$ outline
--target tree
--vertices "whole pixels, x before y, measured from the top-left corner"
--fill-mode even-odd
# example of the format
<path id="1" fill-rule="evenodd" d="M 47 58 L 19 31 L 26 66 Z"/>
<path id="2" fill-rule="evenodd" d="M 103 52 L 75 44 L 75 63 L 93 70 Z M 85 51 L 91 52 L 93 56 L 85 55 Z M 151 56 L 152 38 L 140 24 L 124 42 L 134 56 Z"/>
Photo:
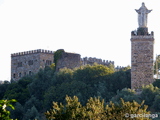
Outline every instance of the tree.
<path id="1" fill-rule="evenodd" d="M 80 102 L 78 101 L 78 97 L 75 96 L 72 98 L 68 96 L 66 96 L 66 103 L 65 105 L 61 104 L 63 103 L 53 102 L 53 108 L 46 112 L 45 113 L 47 119 L 50 120 L 54 119 L 55 120 L 96 120 L 132 120 L 133 118 L 132 114 L 148 114 L 151 112 L 147 111 L 147 107 L 148 106 L 144 105 L 144 101 L 140 104 L 135 101 L 129 102 L 124 102 L 124 101 L 121 97 L 121 102 L 118 104 L 114 104 L 111 100 L 105 107 L 104 100 L 100 100 L 100 98 L 93 98 L 91 97 L 86 104 L 86 106 L 82 106 Z M 134 120 L 149 120 L 149 118 L 145 118 L 139 117 L 138 118 L 134 118 Z"/>
<path id="2" fill-rule="evenodd" d="M 130 82 L 130 72 L 129 68 L 125 68 L 115 73 L 113 66 L 106 66 L 97 64 L 91 65 L 82 66 L 73 70 L 65 68 L 55 72 L 55 65 L 53 64 L 50 66 L 44 68 L 46 69 L 40 69 L 38 73 L 30 77 L 26 77 L 16 82 L 10 83 L 12 84 L 7 84 L 8 86 L 4 93 L 2 93 L 3 98 L 13 99 L 17 99 L 19 103 L 16 103 L 15 106 L 16 110 L 11 112 L 11 115 L 13 112 L 13 118 L 17 118 L 15 116 L 20 119 L 22 115 L 30 118 L 26 113 L 30 114 L 32 110 L 33 111 L 37 111 L 42 115 L 38 115 L 41 120 L 43 116 L 42 113 L 50 108 L 52 104 L 52 101 L 56 101 L 59 103 L 65 104 L 65 95 L 73 96 L 77 96 L 79 99 L 83 109 L 85 106 L 85 112 L 81 111 L 85 119 L 94 118 L 99 119 L 94 116 L 95 113 L 93 111 L 87 112 L 88 108 L 86 108 L 86 104 L 88 100 L 92 97 L 97 97 L 102 98 L 107 102 L 115 95 L 117 90 L 119 91 L 125 87 L 129 88 L 128 87 Z M 118 98 L 124 98 L 124 101 L 133 99 L 136 97 L 133 95 L 124 95 L 124 97 L 122 92 Z M 94 100 L 90 100 L 90 103 L 94 101 L 93 104 L 97 105 L 95 98 L 92 99 Z M 37 109 L 31 110 L 33 106 Z M 121 100 L 115 99 L 119 102 Z M 90 109 L 95 110 L 91 107 Z M 97 112 L 98 106 L 96 110 Z M 22 111 L 21 113 L 20 115 L 20 111 Z M 0 89 L 1 91 L 1 86 Z"/>
<path id="3" fill-rule="evenodd" d="M 99 96 L 98 98 L 94 97 L 94 98 L 91 97 L 88 101 L 86 105 L 87 106 L 83 106 L 85 107 L 85 111 L 86 115 L 85 118 L 88 120 L 105 120 L 106 119 L 105 110 L 104 100 L 100 100 Z"/>
<path id="4" fill-rule="evenodd" d="M 64 50 L 62 49 L 60 49 L 55 52 L 54 53 L 54 60 L 55 66 L 56 66 L 59 59 L 61 58 L 62 54 L 63 52 L 64 54 Z"/>
<path id="5" fill-rule="evenodd" d="M 139 104 L 135 101 L 133 99 L 133 102 L 124 102 L 124 101 L 121 97 L 120 101 L 121 100 L 120 104 L 116 105 L 111 101 L 109 104 L 109 105 L 106 106 L 106 120 L 134 120 L 132 119 L 137 120 L 150 120 L 149 118 L 141 117 L 135 117 L 134 119 L 134 116 L 131 115 L 145 114 L 149 114 L 151 112 L 147 111 L 147 107 L 149 106 L 145 105 L 144 106 L 144 102 L 143 100 L 141 104 Z"/>
<path id="6" fill-rule="evenodd" d="M 153 109 L 158 112 L 160 111 L 160 95 L 156 95 L 155 99 L 152 106 Z"/>
<path id="7" fill-rule="evenodd" d="M 156 87 L 160 88 L 160 79 L 157 79 L 152 83 L 154 87 Z"/>
<path id="8" fill-rule="evenodd" d="M 119 71 L 113 73 L 110 78 L 108 82 L 108 88 L 109 86 L 111 91 L 116 93 L 117 90 L 122 90 L 124 88 L 131 88 L 131 73 L 129 67 L 125 67 L 127 68 L 124 68 Z"/>
<path id="9" fill-rule="evenodd" d="M 48 108 L 49 110 L 52 104 L 52 100 L 53 102 L 56 98 L 56 93 L 57 95 L 56 90 L 57 88 L 54 86 L 50 86 L 52 87 L 49 87 L 46 91 L 44 95 L 43 105 L 45 109 L 45 112 Z M 61 92 L 61 94 L 62 94 L 62 93 Z"/>
<path id="10" fill-rule="evenodd" d="M 89 93 L 90 93 L 90 95 L 94 93 L 90 90 L 87 89 L 92 89 L 84 83 L 85 82 L 79 81 L 74 80 L 70 82 L 63 82 L 63 83 L 56 86 L 53 86 L 51 87 L 47 90 L 46 91 L 44 95 L 44 96 L 46 100 L 45 101 L 48 105 L 52 103 L 52 101 L 63 102 L 64 102 L 65 97 L 66 95 L 73 96 L 75 95 L 79 97 L 83 100 L 83 103 L 86 103 Z M 51 98 L 49 99 L 46 98 Z"/>
<path id="11" fill-rule="evenodd" d="M 28 99 L 30 95 L 29 96 L 29 92 L 27 88 L 24 88 L 17 83 L 13 83 L 9 85 L 5 93 L 4 98 L 5 99 L 16 99 L 20 104 L 24 104 L 27 99 Z"/>
<path id="12" fill-rule="evenodd" d="M 71 82 L 73 79 L 73 70 L 67 68 L 64 68 L 60 69 L 58 73 L 56 75 L 56 80 L 55 84 L 61 84 L 65 82 Z"/>
<path id="13" fill-rule="evenodd" d="M 9 82 L 5 81 L 4 84 L 0 84 L 0 99 L 4 99 L 3 98 L 7 89 L 10 84 Z"/>
<path id="14" fill-rule="evenodd" d="M 156 59 L 154 63 L 154 74 L 157 74 L 159 72 L 160 66 L 160 56 L 158 56 L 160 55 L 156 56 Z"/>
<path id="15" fill-rule="evenodd" d="M 112 102 L 116 104 L 118 103 L 118 105 L 121 101 L 120 100 L 121 97 L 124 101 L 128 102 L 126 101 L 130 101 L 130 102 L 134 100 L 139 103 L 142 101 L 140 100 L 138 95 L 135 94 L 137 93 L 133 90 L 128 88 L 129 89 L 125 88 L 121 90 L 122 91 L 117 90 L 117 94 L 113 97 L 111 99 Z"/>
<path id="16" fill-rule="evenodd" d="M 31 84 L 28 86 L 30 94 L 35 96 L 37 99 L 42 100 L 43 100 L 43 96 L 45 92 L 49 87 L 53 85 L 53 77 L 54 73 L 52 69 L 50 67 L 46 66 L 44 70 L 40 69 L 38 73 L 35 75 L 33 80 Z"/>
<path id="17" fill-rule="evenodd" d="M 51 69 L 54 73 L 56 69 L 55 63 L 52 63 L 50 66 Z"/>
<path id="18" fill-rule="evenodd" d="M 32 78 L 30 77 L 24 77 L 21 79 L 17 82 L 16 82 L 9 84 L 9 85 L 3 97 L 5 99 L 16 99 L 19 103 L 23 105 L 28 99 L 30 96 L 29 90 L 28 89 L 28 85 L 32 82 Z"/>
<path id="19" fill-rule="evenodd" d="M 35 106 L 37 110 L 42 110 L 41 103 L 42 102 L 37 99 L 35 99 L 37 98 L 32 95 L 30 99 L 29 100 L 25 102 L 24 108 L 25 112 L 29 109 L 30 109 L 34 106 Z"/>
<path id="20" fill-rule="evenodd" d="M 11 110 L 11 118 L 14 119 L 22 120 L 24 115 L 24 109 L 22 105 L 18 102 L 16 102 L 14 106 L 15 106 L 15 110 Z"/>
<path id="21" fill-rule="evenodd" d="M 24 120 L 30 120 L 39 119 L 39 114 L 35 106 L 31 107 L 33 108 L 27 110 L 26 114 L 24 116 Z"/>
<path id="22" fill-rule="evenodd" d="M 45 114 L 47 119 L 50 120 L 54 119 L 55 120 L 71 120 L 69 119 L 76 120 L 81 120 L 79 119 L 84 118 L 84 109 L 78 100 L 78 99 L 75 95 L 73 98 L 66 96 L 66 103 L 65 107 L 62 103 L 58 104 L 57 102 L 53 102 L 53 109 L 50 109 L 52 110 L 46 112 Z"/>
<path id="23" fill-rule="evenodd" d="M 15 109 L 13 105 L 10 103 L 16 102 L 16 100 L 14 99 L 10 100 L 0 100 L 0 120 L 11 120 L 10 117 L 10 111 L 7 110 L 7 107 L 10 107 L 11 109 Z"/>
<path id="24" fill-rule="evenodd" d="M 140 95 L 141 100 L 145 100 L 145 104 L 149 106 L 152 106 L 156 96 L 157 95 L 160 93 L 160 89 L 158 87 L 154 87 L 151 83 L 150 85 L 142 86 L 142 93 Z"/>
<path id="25" fill-rule="evenodd" d="M 108 76 L 114 73 L 114 69 L 113 71 L 112 66 L 111 68 L 103 65 L 97 64 L 95 62 L 95 64 L 91 66 L 92 65 L 87 65 L 78 69 L 74 72 L 73 78 L 76 80 L 85 82 L 86 83 L 90 83 L 88 84 L 93 83 L 98 83 L 98 80 L 101 80 L 102 77 L 107 76 Z"/>

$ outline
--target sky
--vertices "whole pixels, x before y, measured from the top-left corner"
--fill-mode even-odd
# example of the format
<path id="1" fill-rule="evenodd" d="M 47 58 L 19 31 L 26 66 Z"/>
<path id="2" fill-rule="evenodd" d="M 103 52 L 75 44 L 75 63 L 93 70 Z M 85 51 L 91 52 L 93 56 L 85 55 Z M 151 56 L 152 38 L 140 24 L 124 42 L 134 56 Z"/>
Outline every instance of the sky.
<path id="1" fill-rule="evenodd" d="M 143 1 L 147 8 L 154 10 L 148 14 L 148 24 L 147 24 L 149 31 L 154 31 L 155 44 L 154 45 L 154 60 L 156 55 L 160 53 L 160 1 L 158 0 L 0 0 L 0 66 L 0 80 L 10 80 L 11 58 L 11 54 L 14 53 L 38 49 L 45 49 L 55 51 L 58 49 L 63 49 L 67 52 L 79 53 L 83 57 L 93 57 L 100 58 L 104 60 L 110 60 L 115 62 L 115 66 L 126 66 L 131 65 L 131 44 L 130 40 L 132 31 L 138 28 L 138 17 L 135 9 L 139 9 Z"/>

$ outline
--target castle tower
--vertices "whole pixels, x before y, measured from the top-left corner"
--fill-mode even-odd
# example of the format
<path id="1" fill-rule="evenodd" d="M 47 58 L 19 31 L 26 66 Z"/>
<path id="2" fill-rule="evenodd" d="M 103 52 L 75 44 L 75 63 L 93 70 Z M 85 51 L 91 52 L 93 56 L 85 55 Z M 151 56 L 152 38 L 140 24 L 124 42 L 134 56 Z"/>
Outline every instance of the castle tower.
<path id="1" fill-rule="evenodd" d="M 56 71 L 60 71 L 59 70 L 66 67 L 67 68 L 72 69 L 76 67 L 79 67 L 81 64 L 81 55 L 80 54 L 72 53 L 65 52 L 63 49 L 60 49 L 61 53 L 61 55 L 57 61 L 56 66 Z"/>
<path id="2" fill-rule="evenodd" d="M 19 80 L 22 77 L 27 75 L 31 75 L 38 72 L 40 68 L 44 69 L 46 65 L 47 66 L 48 66 L 52 64 L 54 60 L 53 55 L 54 55 L 53 51 L 44 50 L 42 49 L 37 49 L 39 50 L 35 50 L 22 52 L 11 54 L 11 79 L 15 81 Z"/>
<path id="3" fill-rule="evenodd" d="M 142 87 L 142 85 L 147 85 L 153 82 L 154 81 L 153 76 L 153 60 L 154 42 L 154 34 L 152 31 L 150 35 L 148 32 L 147 23 L 147 19 L 148 13 L 149 13 L 153 10 L 148 10 L 143 2 L 142 5 L 139 10 L 136 10 L 136 11 L 138 14 L 138 22 L 139 26 L 137 30 L 138 31 L 132 31 L 131 34 L 131 88 L 134 89 L 138 89 Z"/>

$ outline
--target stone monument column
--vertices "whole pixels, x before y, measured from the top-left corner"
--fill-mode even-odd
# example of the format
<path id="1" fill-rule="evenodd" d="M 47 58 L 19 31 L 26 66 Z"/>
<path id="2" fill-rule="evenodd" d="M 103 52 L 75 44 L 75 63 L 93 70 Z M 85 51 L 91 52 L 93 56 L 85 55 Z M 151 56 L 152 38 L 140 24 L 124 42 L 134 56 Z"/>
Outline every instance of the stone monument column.
<path id="1" fill-rule="evenodd" d="M 154 81 L 153 76 L 153 60 L 154 42 L 154 34 L 152 31 L 150 35 L 148 32 L 147 23 L 147 19 L 148 13 L 149 13 L 153 10 L 148 10 L 143 2 L 142 5 L 138 10 L 135 11 L 138 13 L 138 23 L 139 27 L 138 27 L 137 31 L 132 31 L 131 34 L 131 88 L 134 89 L 141 89 L 142 85 L 147 85 L 153 82 Z"/>

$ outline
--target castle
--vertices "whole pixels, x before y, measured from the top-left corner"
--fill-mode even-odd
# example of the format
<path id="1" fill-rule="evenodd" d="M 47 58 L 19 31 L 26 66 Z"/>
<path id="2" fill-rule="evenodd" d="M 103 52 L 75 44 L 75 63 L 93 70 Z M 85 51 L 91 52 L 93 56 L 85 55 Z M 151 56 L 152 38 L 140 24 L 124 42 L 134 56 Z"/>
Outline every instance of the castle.
<path id="1" fill-rule="evenodd" d="M 137 30 L 131 32 L 131 84 L 131 88 L 134 89 L 141 89 L 142 85 L 147 85 L 154 82 L 153 74 L 154 69 L 153 66 L 153 60 L 154 40 L 154 33 L 149 34 L 147 24 L 147 20 L 148 14 L 153 10 L 148 10 L 143 2 L 142 5 L 138 10 L 135 11 L 138 13 L 138 22 L 139 26 Z M 54 53 L 55 52 L 46 50 L 38 49 L 39 50 L 35 50 L 17 53 L 11 54 L 11 79 L 16 81 L 17 80 L 26 75 L 31 75 L 38 72 L 40 68 L 44 69 L 46 65 L 47 66 L 51 65 L 54 61 Z M 72 53 L 68 53 L 63 50 L 62 49 L 62 53 L 56 64 L 56 71 L 57 71 L 62 68 L 66 67 L 72 69 L 79 66 L 83 65 L 96 63 L 108 66 L 112 64 L 114 65 L 114 61 L 108 61 L 100 59 L 94 58 L 81 58 L 80 54 Z"/>
<path id="2" fill-rule="evenodd" d="M 148 32 L 147 23 L 147 15 L 153 10 L 148 10 L 143 2 L 142 5 L 139 10 L 136 10 L 136 12 L 138 13 L 138 17 L 139 29 L 138 27 L 137 31 L 132 31 L 131 34 L 131 88 L 134 89 L 141 89 L 142 85 L 147 85 L 154 82 L 153 74 L 153 69 L 154 71 L 153 64 L 153 59 L 154 41 L 154 34 L 152 31 L 150 35 Z"/>
<path id="3" fill-rule="evenodd" d="M 31 75 L 37 73 L 41 67 L 43 70 L 45 67 L 46 66 L 50 66 L 53 62 L 54 64 L 54 51 L 45 50 L 41 49 L 38 49 L 36 50 L 27 51 L 23 52 L 15 53 L 11 54 L 11 79 L 15 81 L 19 80 L 22 77 L 27 75 Z M 114 62 L 112 61 L 105 60 L 94 58 L 89 57 L 89 58 L 86 57 L 82 59 L 80 54 L 72 53 L 65 52 L 62 48 L 61 52 L 62 51 L 61 57 L 59 58 L 56 64 L 56 71 L 58 71 L 60 69 L 65 67 L 68 68 L 72 69 L 76 67 L 81 67 L 79 66 L 89 64 L 91 65 L 95 63 L 101 64 L 107 66 L 112 65 L 110 64 L 114 65 Z"/>

